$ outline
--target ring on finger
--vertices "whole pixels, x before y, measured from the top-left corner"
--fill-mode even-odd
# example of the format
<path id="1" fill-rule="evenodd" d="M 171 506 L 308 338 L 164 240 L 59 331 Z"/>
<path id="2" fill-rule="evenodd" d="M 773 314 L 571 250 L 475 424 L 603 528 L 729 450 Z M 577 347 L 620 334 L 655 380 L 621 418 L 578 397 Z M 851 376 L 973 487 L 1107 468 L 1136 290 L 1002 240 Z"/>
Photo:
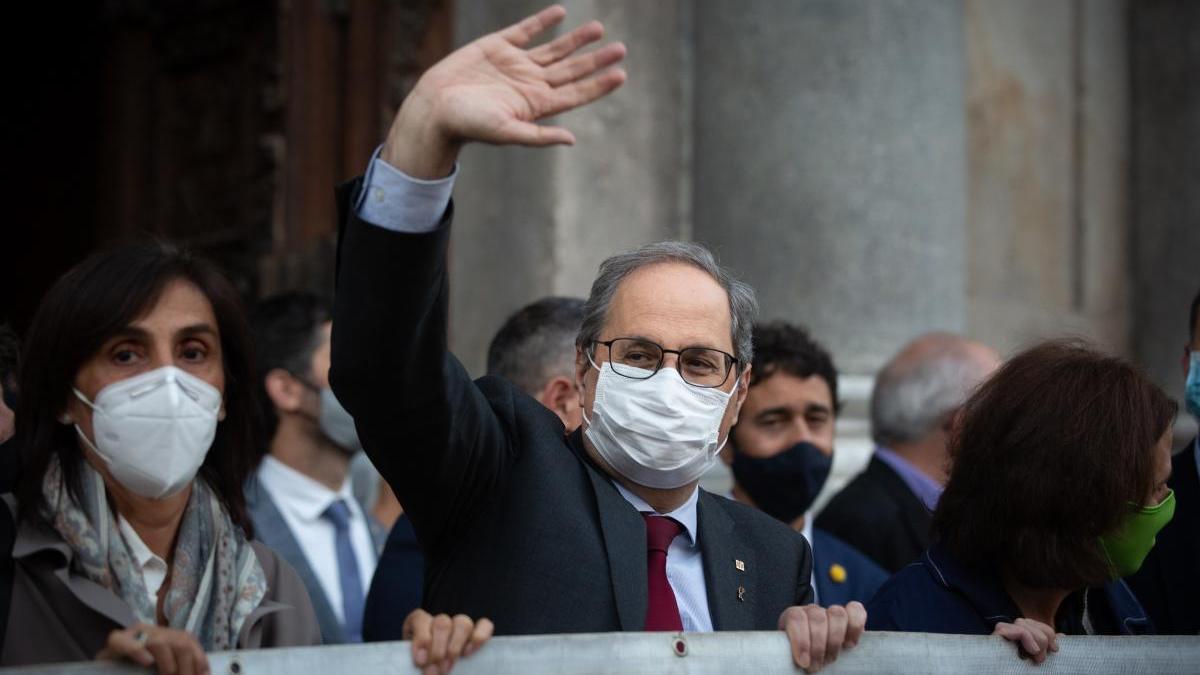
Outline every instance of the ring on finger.
<path id="1" fill-rule="evenodd" d="M 140 646 L 144 647 L 150 635 L 144 630 L 139 629 L 134 633 L 133 638 L 136 643 Z"/>

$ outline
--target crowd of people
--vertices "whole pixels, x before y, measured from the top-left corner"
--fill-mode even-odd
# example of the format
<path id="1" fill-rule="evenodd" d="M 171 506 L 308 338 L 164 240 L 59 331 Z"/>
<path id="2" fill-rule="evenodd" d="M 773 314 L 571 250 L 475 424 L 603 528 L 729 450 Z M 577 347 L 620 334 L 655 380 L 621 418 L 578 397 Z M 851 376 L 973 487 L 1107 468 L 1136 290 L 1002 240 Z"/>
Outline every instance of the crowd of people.
<path id="1" fill-rule="evenodd" d="M 0 434 L 4 503 L 0 511 L 0 666 L 119 658 L 166 673 L 208 673 L 207 651 L 411 639 L 413 662 L 429 672 L 444 672 L 498 634 L 646 631 L 781 630 L 797 666 L 816 671 L 878 630 L 997 635 L 1036 663 L 1052 657 L 1059 636 L 1200 633 L 1200 440 L 1171 456 L 1176 403 L 1132 364 L 1074 339 L 1044 342 L 1004 359 L 987 345 L 948 333 L 928 333 L 901 347 L 877 374 L 869 407 L 875 450 L 866 469 L 815 514 L 836 453 L 840 374 L 818 336 L 791 322 L 759 322 L 756 296 L 698 243 L 662 241 L 604 260 L 587 298 L 546 297 L 516 312 L 492 339 L 485 376 L 474 381 L 447 348 L 448 252 L 458 151 L 467 142 L 541 146 L 574 142 L 568 131 L 536 122 L 603 97 L 625 81 L 619 42 L 581 52 L 604 33 L 594 21 L 532 49 L 530 41 L 564 17 L 553 7 L 461 48 L 427 71 L 409 96 L 364 176 L 342 187 L 337 285 L 332 298 L 294 291 L 263 300 L 247 314 L 234 288 L 214 265 L 165 243 L 133 244 L 94 254 L 64 275 L 47 293 L 20 345 L 12 331 L 0 331 Z M 1190 306 L 1183 362 L 1186 411 L 1200 419 L 1200 293 Z M 700 477 L 723 460 L 734 478 L 727 495 L 699 489 Z"/>

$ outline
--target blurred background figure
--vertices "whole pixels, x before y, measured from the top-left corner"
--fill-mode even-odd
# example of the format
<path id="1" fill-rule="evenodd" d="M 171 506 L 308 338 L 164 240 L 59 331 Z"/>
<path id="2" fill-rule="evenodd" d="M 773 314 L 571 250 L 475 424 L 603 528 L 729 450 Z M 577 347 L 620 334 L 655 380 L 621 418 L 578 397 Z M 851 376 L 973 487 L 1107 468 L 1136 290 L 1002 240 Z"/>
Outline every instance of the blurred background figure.
<path id="1" fill-rule="evenodd" d="M 252 320 L 259 372 L 260 399 L 267 427 L 266 451 L 246 492 L 258 538 L 288 559 L 306 585 L 326 644 L 362 641 L 362 616 L 366 596 L 385 533 L 353 495 L 349 471 L 353 455 L 362 452 L 353 421 L 329 388 L 331 308 L 327 300 L 311 293 L 291 292 L 266 299 L 257 307 Z"/>
<path id="2" fill-rule="evenodd" d="M 1154 628 L 1128 586 L 1119 578 L 1136 572 L 1154 545 L 1155 534 L 1171 520 L 1176 500 L 1166 481 L 1171 470 L 1171 431 L 1177 406 L 1141 372 L 1124 361 L 1075 342 L 1045 342 L 1012 358 L 965 404 L 952 448 L 953 470 L 933 518 L 933 545 L 915 564 L 907 566 L 886 583 L 868 606 L 870 628 L 877 630 L 999 635 L 1018 640 L 1023 632 L 1052 642 L 1055 635 L 1123 635 L 1151 633 Z M 1030 650 L 1037 661 L 1046 656 L 1044 643 L 1039 651 Z"/>
<path id="3" fill-rule="evenodd" d="M 809 510 L 828 477 L 833 464 L 835 423 L 838 412 L 838 375 L 828 352 L 803 329 L 783 322 L 756 325 L 753 330 L 754 352 L 749 392 L 722 458 L 731 465 L 734 478 L 732 498 L 759 508 L 803 533 L 813 549 L 813 584 L 817 603 L 825 606 L 868 601 L 888 576 L 883 569 L 849 545 L 821 529 L 814 528 Z"/>
<path id="4" fill-rule="evenodd" d="M 578 394 L 574 386 L 575 342 L 583 316 L 584 300 L 570 297 L 547 297 L 526 305 L 512 314 L 494 335 L 488 349 L 488 374 L 505 378 L 539 401 L 544 407 L 558 415 L 564 426 L 564 433 L 570 433 L 580 425 L 581 417 Z M 423 558 L 413 529 L 406 519 L 400 519 L 390 532 L 367 599 L 364 638 L 369 641 L 402 640 L 406 613 L 420 604 Z"/>
<path id="5" fill-rule="evenodd" d="M 865 471 L 850 482 L 819 514 L 817 525 L 862 551 L 886 570 L 893 573 L 920 555 L 928 545 L 930 517 L 951 469 L 948 445 L 957 411 L 976 386 L 999 365 L 999 355 L 986 345 L 950 334 L 932 333 L 915 339 L 890 360 L 878 374 L 870 404 L 872 436 L 877 447 Z"/>
<path id="6" fill-rule="evenodd" d="M 1157 543 L 1140 571 L 1128 579 L 1161 634 L 1179 634 L 1194 635 L 1200 633 L 1200 436 L 1173 456 L 1172 473 L 1167 485 L 1176 493 L 1177 505 L 1174 519 L 1158 534 Z M 1188 341 L 1183 349 L 1182 368 L 1185 378 L 1184 409 L 1194 419 L 1200 423 L 1200 292 L 1191 302 L 1188 320 Z"/>
<path id="7" fill-rule="evenodd" d="M 31 326 L 22 365 L 18 421 L 25 474 L 14 501 L 6 497 L 3 507 L 19 515 L 11 550 L 9 619 L 0 660 L 2 666 L 122 658 L 166 673 L 206 671 L 207 651 L 318 644 L 321 636 L 305 587 L 285 560 L 248 536 L 251 530 L 243 494 L 258 440 L 250 337 L 236 291 L 216 268 L 168 245 L 146 244 L 95 254 L 64 275 L 45 296 Z"/>
<path id="8" fill-rule="evenodd" d="M 487 352 L 487 374 L 502 377 L 513 383 L 559 416 L 567 433 L 574 431 L 582 422 L 578 395 L 574 384 L 575 361 L 575 341 L 583 315 L 584 299 L 569 297 L 547 297 L 527 305 L 511 315 L 493 337 Z"/>

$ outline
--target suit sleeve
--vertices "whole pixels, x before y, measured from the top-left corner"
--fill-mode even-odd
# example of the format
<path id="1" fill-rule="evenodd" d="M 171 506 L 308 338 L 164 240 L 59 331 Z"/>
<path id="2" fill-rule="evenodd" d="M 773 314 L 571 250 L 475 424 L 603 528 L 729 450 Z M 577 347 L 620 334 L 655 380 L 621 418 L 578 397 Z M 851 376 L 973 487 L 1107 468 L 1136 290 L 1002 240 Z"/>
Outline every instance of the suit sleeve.
<path id="1" fill-rule="evenodd" d="M 394 490 L 411 522 L 426 554 L 455 540 L 455 536 L 495 494 L 506 472 L 513 452 L 504 425 L 461 365 L 447 350 L 448 281 L 446 260 L 453 206 L 448 207 L 438 227 L 429 233 L 396 232 L 362 221 L 351 207 L 363 187 L 360 179 L 338 189 L 340 218 L 330 377 L 331 387 L 353 417 L 367 455 Z"/>

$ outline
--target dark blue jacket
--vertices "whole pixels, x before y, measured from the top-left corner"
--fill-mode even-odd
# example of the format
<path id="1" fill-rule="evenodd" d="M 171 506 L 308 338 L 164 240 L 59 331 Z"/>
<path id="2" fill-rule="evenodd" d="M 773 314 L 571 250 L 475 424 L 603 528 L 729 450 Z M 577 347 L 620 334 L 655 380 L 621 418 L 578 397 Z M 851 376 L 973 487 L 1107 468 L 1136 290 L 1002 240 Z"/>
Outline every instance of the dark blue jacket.
<path id="1" fill-rule="evenodd" d="M 363 641 L 371 642 L 401 640 L 404 621 L 409 613 L 420 606 L 422 593 L 424 561 L 412 524 L 406 516 L 401 516 L 394 524 L 385 545 L 373 578 L 366 602 L 363 623 Z"/>
<path id="2" fill-rule="evenodd" d="M 904 568 L 885 583 L 868 605 L 867 630 L 990 635 L 998 622 L 1011 623 L 1023 615 L 1004 589 L 996 572 L 968 568 L 939 546 L 935 545 L 918 560 Z M 1065 635 L 1084 633 L 1081 620 L 1085 592 L 1089 615 L 1097 633 L 1105 635 L 1141 635 L 1154 633 L 1153 626 L 1128 586 L 1120 579 L 1101 587 L 1088 589 L 1071 595 L 1064 604 L 1056 629 Z"/>
<path id="3" fill-rule="evenodd" d="M 813 580 L 817 590 L 818 601 L 823 606 L 844 605 L 852 601 L 867 603 L 889 576 L 882 568 L 852 546 L 823 530 L 813 528 Z"/>

